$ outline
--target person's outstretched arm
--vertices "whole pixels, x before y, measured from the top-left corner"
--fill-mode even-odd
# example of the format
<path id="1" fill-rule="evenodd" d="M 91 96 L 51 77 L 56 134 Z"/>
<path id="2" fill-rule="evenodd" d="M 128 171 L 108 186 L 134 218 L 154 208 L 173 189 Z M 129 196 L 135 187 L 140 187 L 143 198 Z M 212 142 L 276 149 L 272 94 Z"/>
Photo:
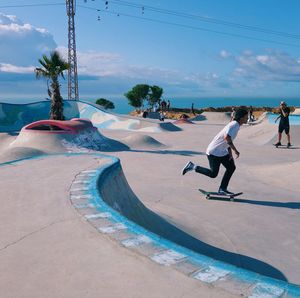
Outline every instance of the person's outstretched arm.
<path id="1" fill-rule="evenodd" d="M 275 120 L 275 124 L 281 116 L 280 114 Z"/>

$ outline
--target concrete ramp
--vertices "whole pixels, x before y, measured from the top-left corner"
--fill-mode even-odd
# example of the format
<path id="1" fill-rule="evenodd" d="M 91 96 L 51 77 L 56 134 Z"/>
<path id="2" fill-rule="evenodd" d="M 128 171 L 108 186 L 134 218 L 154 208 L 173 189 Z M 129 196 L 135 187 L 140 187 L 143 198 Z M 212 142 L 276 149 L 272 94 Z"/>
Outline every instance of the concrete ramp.
<path id="1" fill-rule="evenodd" d="M 148 148 L 161 148 L 166 147 L 166 146 L 152 137 L 147 135 L 141 134 L 136 134 L 138 133 L 131 135 L 130 135 L 122 139 L 122 143 L 123 142 L 128 145 L 131 149 Z"/>
<path id="2" fill-rule="evenodd" d="M 216 260 L 221 261 L 259 273 L 265 275 L 277 278 L 285 281 L 285 276 L 274 267 L 259 260 L 237 253 L 228 251 L 215 247 L 195 238 L 178 228 L 147 208 L 136 196 L 130 187 L 125 177 L 119 160 L 106 168 L 99 177 L 97 181 L 97 188 L 100 194 L 102 200 L 124 218 L 124 223 L 121 216 L 119 219 L 119 224 L 127 225 L 126 220 L 129 220 L 149 231 L 163 238 L 192 251 L 198 253 L 208 256 Z M 96 202 L 99 206 L 103 205 L 103 202 Z"/>
<path id="3" fill-rule="evenodd" d="M 24 126 L 18 136 L 4 147 L 0 155 L 0 161 L 4 161 L 46 154 L 73 152 L 78 152 L 76 153 L 95 151 L 108 152 L 128 150 L 128 146 L 122 143 L 104 136 L 93 126 L 91 121 L 77 118 L 69 121 L 64 121 L 42 120 L 34 122 Z"/>
<path id="4" fill-rule="evenodd" d="M 242 128 L 239 132 L 239 137 L 241 137 L 248 141 L 252 142 L 256 144 L 261 145 L 269 144 L 273 142 L 277 135 L 277 131 L 278 129 L 276 125 L 270 124 L 267 118 L 265 118 L 258 123 L 254 125 L 244 126 L 242 126 Z"/>
<path id="5" fill-rule="evenodd" d="M 246 140 L 254 143 L 260 145 L 271 145 L 276 143 L 278 139 L 278 122 L 275 124 L 269 121 L 268 117 L 269 116 L 265 115 L 255 123 L 251 123 L 251 125 L 243 126 L 239 133 L 239 137 L 242 137 Z M 297 147 L 300 146 L 300 126 L 291 124 L 290 127 L 291 143 Z M 285 134 L 283 131 L 282 138 L 282 143 L 285 144 L 287 143 L 287 139 Z"/>
<path id="6" fill-rule="evenodd" d="M 151 119 L 147 120 L 136 117 L 111 113 L 104 110 L 98 105 L 82 101 L 64 100 L 64 112 L 65 120 L 70 120 L 73 118 L 90 119 L 94 126 L 99 129 L 108 129 L 155 132 L 159 132 L 163 130 L 176 131 L 181 129 L 170 123 L 161 124 L 158 120 Z M 29 104 L 16 104 L 0 103 L 0 132 L 20 131 L 22 127 L 36 121 L 41 120 L 49 119 L 50 101 L 43 101 Z"/>
<path id="7" fill-rule="evenodd" d="M 203 112 L 202 114 L 190 119 L 190 120 L 195 121 L 203 121 L 208 120 L 212 122 L 213 123 L 221 123 L 219 124 L 227 123 L 230 121 L 231 117 L 231 113 L 229 112 Z"/>

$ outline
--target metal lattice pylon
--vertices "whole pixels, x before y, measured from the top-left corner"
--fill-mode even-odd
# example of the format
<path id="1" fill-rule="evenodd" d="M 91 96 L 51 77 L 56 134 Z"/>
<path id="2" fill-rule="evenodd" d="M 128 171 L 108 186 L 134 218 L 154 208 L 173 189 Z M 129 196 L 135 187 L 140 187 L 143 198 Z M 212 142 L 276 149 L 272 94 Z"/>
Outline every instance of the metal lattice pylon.
<path id="1" fill-rule="evenodd" d="M 75 31 L 75 26 L 74 19 L 76 7 L 76 0 L 66 0 L 66 6 L 68 18 L 68 62 L 70 66 L 69 70 L 68 71 L 68 99 L 71 100 L 79 100 L 78 87 L 77 64 L 76 48 Z"/>

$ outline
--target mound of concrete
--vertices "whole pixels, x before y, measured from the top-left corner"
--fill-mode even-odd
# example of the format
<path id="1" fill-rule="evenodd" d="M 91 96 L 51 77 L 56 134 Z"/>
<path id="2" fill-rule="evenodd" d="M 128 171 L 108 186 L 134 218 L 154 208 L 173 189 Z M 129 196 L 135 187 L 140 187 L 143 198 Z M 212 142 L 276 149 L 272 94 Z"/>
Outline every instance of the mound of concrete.
<path id="1" fill-rule="evenodd" d="M 243 137 L 246 140 L 250 141 L 258 145 L 268 145 L 275 144 L 278 140 L 278 121 L 276 125 L 269 122 L 268 118 L 265 116 L 258 120 L 255 125 L 243 126 L 239 133 L 239 137 Z M 300 125 L 290 125 L 290 130 L 291 142 L 294 146 L 294 148 L 300 145 Z M 285 132 L 282 135 L 282 143 L 287 143 Z"/>
<path id="2" fill-rule="evenodd" d="M 132 149 L 145 148 L 161 148 L 166 146 L 152 137 L 147 135 L 135 133 L 124 138 L 124 139 L 121 140 L 126 144 Z"/>
<path id="3" fill-rule="evenodd" d="M 30 157 L 37 156 L 45 154 L 45 152 L 44 151 L 33 148 L 25 147 L 15 147 L 11 148 L 8 148 L 0 153 L 0 163 L 9 161 L 14 160 L 22 159 Z"/>
<path id="4" fill-rule="evenodd" d="M 263 145 L 271 143 L 277 135 L 277 127 L 272 124 L 271 125 L 267 119 L 264 119 L 255 125 L 243 126 L 239 133 L 239 137 L 241 137 L 248 141 L 252 142 L 258 145 Z"/>
<path id="5" fill-rule="evenodd" d="M 91 121 L 84 119 L 73 119 L 70 121 L 58 121 L 44 120 L 35 122 L 23 127 L 20 133 L 15 140 L 10 143 L 5 151 L 5 156 L 8 157 L 21 158 L 25 156 L 33 156 L 37 154 L 44 153 L 48 154 L 51 153 L 76 152 L 103 151 L 114 151 L 129 150 L 126 145 L 114 140 L 105 137 L 92 125 Z"/>
<path id="6" fill-rule="evenodd" d="M 170 122 L 160 122 L 159 125 L 160 128 L 165 131 L 169 131 L 173 132 L 179 131 L 183 130 L 172 123 Z"/>
<path id="7" fill-rule="evenodd" d="M 227 112 L 203 112 L 202 114 L 197 116 L 197 117 L 191 119 L 191 120 L 196 121 L 201 121 L 208 120 L 215 123 L 227 123 L 230 121 L 231 117 L 231 113 Z"/>

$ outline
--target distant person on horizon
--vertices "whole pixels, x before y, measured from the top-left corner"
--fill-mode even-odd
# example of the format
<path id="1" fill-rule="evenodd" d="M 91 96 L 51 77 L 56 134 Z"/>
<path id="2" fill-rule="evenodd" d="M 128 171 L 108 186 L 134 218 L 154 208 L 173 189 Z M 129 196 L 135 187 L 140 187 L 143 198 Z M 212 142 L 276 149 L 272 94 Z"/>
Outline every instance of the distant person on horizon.
<path id="1" fill-rule="evenodd" d="M 282 133 L 284 130 L 286 134 L 288 142 L 287 144 L 287 148 L 290 148 L 291 146 L 290 136 L 289 132 L 290 130 L 289 119 L 290 109 L 283 100 L 282 102 L 281 100 L 279 110 L 280 108 L 280 113 L 278 117 L 276 118 L 275 123 L 276 123 L 278 119 L 280 119 L 279 123 L 278 132 L 278 141 L 275 145 L 277 148 L 282 145 L 281 143 Z"/>
<path id="2" fill-rule="evenodd" d="M 227 189 L 230 180 L 236 168 L 232 153 L 233 150 L 237 159 L 240 155 L 240 153 L 237 149 L 233 143 L 233 141 L 236 137 L 240 128 L 243 124 L 247 123 L 248 117 L 248 111 L 245 109 L 238 109 L 235 114 L 233 121 L 229 122 L 214 138 L 208 146 L 206 152 L 209 163 L 210 169 L 195 165 L 193 162 L 189 161 L 183 169 L 181 174 L 184 175 L 188 172 L 193 170 L 198 173 L 205 175 L 211 178 L 216 178 L 219 172 L 220 165 L 222 164 L 226 169 L 219 188 L 218 192 L 223 195 L 227 195 L 234 194 Z"/>
<path id="3" fill-rule="evenodd" d="M 167 104 L 165 100 L 164 99 L 161 103 L 161 111 L 164 112 L 166 111 Z"/>
<path id="4" fill-rule="evenodd" d="M 144 118 L 147 118 L 148 115 L 148 111 L 146 110 L 144 110 L 142 114 L 143 119 Z"/>
<path id="5" fill-rule="evenodd" d="M 235 117 L 236 109 L 235 107 L 232 107 L 231 117 L 230 121 L 233 121 Z"/>
<path id="6" fill-rule="evenodd" d="M 194 116 L 195 114 L 194 107 L 194 103 L 192 103 L 191 108 L 191 112 Z"/>
<path id="7" fill-rule="evenodd" d="M 248 112 L 248 122 L 253 122 L 254 120 L 253 112 L 253 108 L 251 105 Z"/>
<path id="8" fill-rule="evenodd" d="M 170 100 L 168 100 L 167 103 L 167 111 L 171 110 L 170 109 Z"/>

